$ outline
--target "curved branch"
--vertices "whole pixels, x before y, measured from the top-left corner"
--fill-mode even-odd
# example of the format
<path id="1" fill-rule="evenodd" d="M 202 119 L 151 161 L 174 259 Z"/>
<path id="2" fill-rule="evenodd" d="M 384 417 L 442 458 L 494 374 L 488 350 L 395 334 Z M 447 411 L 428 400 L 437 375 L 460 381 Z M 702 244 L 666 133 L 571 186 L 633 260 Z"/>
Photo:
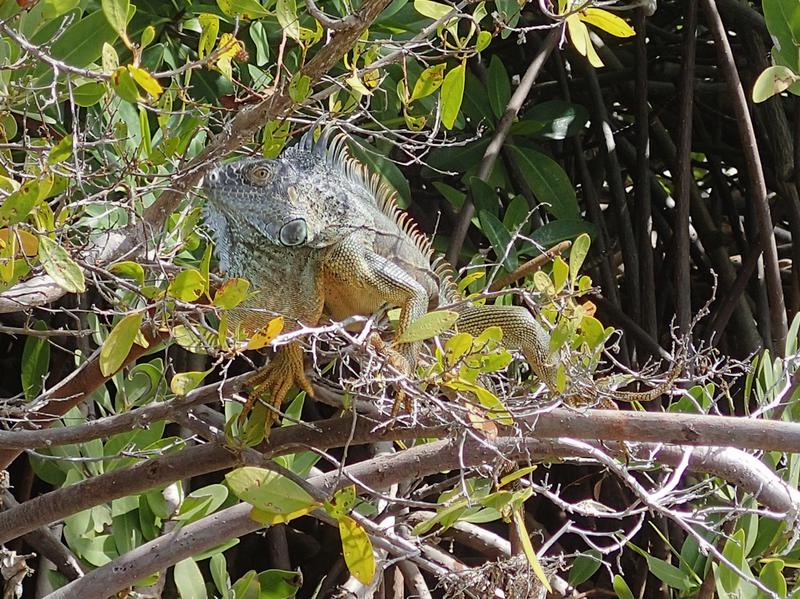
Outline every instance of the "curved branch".
<path id="1" fill-rule="evenodd" d="M 582 452 L 571 443 L 504 437 L 494 441 L 468 442 L 461 448 L 456 441 L 440 441 L 412 448 L 400 453 L 383 455 L 345 468 L 346 476 L 341 476 L 338 470 L 311 478 L 309 483 L 321 489 L 322 493 L 330 493 L 357 480 L 365 486 L 379 488 L 453 468 L 467 468 L 495 462 L 500 458 L 525 461 L 572 457 Z M 188 525 L 173 533 L 145 544 L 52 593 L 47 599 L 59 599 L 78 596 L 89 599 L 105 597 L 127 587 L 137 580 L 186 558 L 217 546 L 225 540 L 239 537 L 264 527 L 249 517 L 250 504 L 238 504 Z M 764 466 L 766 478 L 742 476 L 745 470 L 754 465 L 742 458 L 742 452 L 730 449 L 664 448 L 658 445 L 646 445 L 637 450 L 644 455 L 658 455 L 660 461 L 677 466 L 683 461 L 685 451 L 690 453 L 688 468 L 694 471 L 718 475 L 729 474 L 742 489 L 766 500 L 775 500 L 774 509 L 796 515 L 800 506 L 800 493 L 786 484 Z M 738 461 L 746 462 L 744 468 L 735 466 Z M 785 490 L 785 494 L 771 492 L 779 488 Z"/>

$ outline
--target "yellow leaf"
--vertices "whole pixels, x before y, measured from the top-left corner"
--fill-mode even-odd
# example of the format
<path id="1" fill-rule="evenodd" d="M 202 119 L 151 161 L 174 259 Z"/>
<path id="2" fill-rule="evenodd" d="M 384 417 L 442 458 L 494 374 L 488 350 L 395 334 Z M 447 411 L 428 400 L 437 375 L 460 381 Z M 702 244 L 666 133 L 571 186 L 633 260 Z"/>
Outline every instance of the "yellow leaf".
<path id="1" fill-rule="evenodd" d="M 547 576 L 540 564 L 533 548 L 525 525 L 524 518 L 521 508 L 515 508 L 513 511 L 513 518 L 517 531 L 517 537 L 521 540 L 524 552 L 528 560 L 533 572 L 547 590 L 548 592 L 553 593 Z"/>
<path id="2" fill-rule="evenodd" d="M 629 37 L 635 35 L 635 30 L 626 22 L 621 18 L 614 14 L 605 10 L 594 8 L 588 8 L 578 14 L 579 18 L 585 22 L 593 25 L 617 37 Z"/>
<path id="3" fill-rule="evenodd" d="M 603 63 L 597 54 L 595 49 L 590 39 L 588 28 L 581 20 L 580 15 L 574 14 L 569 16 L 566 20 L 570 38 L 574 46 L 578 53 L 588 58 L 591 65 L 598 68 L 603 66 Z"/>
<path id="4" fill-rule="evenodd" d="M 184 396 L 197 387 L 202 381 L 208 373 L 210 371 L 189 371 L 175 374 L 170 383 L 170 389 L 175 395 Z"/>
<path id="5" fill-rule="evenodd" d="M 158 82 L 150 73 L 143 69 L 132 65 L 128 65 L 128 69 L 131 75 L 138 85 L 148 93 L 152 97 L 156 99 L 160 96 L 163 90 L 162 86 Z"/>
<path id="6" fill-rule="evenodd" d="M 274 340 L 280 333 L 283 329 L 284 323 L 284 318 L 280 316 L 271 320 L 268 325 L 253 334 L 246 347 L 247 350 L 255 350 L 263 348 Z"/>
<path id="7" fill-rule="evenodd" d="M 19 229 L 13 230 L 6 228 L 0 229 L 0 242 L 4 244 L 8 243 L 10 234 L 12 234 L 21 247 L 18 247 L 16 254 L 21 255 L 23 254 L 27 257 L 32 257 L 37 255 L 38 251 L 38 238 L 27 231 Z M 22 252 L 19 251 L 21 248 Z"/>
<path id="8" fill-rule="evenodd" d="M 375 574 L 375 561 L 371 542 L 367 533 L 355 520 L 348 516 L 344 516 L 338 519 L 344 559 L 352 576 L 360 582 L 365 585 L 370 583 Z"/>

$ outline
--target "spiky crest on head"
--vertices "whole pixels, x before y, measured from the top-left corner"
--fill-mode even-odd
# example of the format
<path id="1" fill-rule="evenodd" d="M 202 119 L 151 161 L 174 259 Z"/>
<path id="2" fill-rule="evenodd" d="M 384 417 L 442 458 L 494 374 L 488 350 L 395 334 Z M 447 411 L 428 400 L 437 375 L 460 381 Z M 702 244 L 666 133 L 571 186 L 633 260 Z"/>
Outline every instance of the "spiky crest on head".
<path id="1" fill-rule="evenodd" d="M 297 145 L 286 150 L 286 154 L 302 153 L 309 154 L 325 164 L 327 168 L 343 175 L 350 181 L 366 190 L 368 196 L 382 213 L 389 217 L 427 259 L 432 272 L 439 282 L 440 293 L 444 301 L 452 301 L 457 293 L 457 288 L 454 283 L 454 270 L 445 258 L 437 253 L 427 235 L 421 231 L 407 212 L 399 208 L 396 202 L 397 191 L 378 173 L 372 171 L 364 164 L 350 154 L 347 145 L 349 137 L 346 133 L 336 130 L 334 126 L 329 124 L 323 127 L 318 139 L 314 141 L 314 132 L 319 121 L 316 121 L 302 137 Z"/>

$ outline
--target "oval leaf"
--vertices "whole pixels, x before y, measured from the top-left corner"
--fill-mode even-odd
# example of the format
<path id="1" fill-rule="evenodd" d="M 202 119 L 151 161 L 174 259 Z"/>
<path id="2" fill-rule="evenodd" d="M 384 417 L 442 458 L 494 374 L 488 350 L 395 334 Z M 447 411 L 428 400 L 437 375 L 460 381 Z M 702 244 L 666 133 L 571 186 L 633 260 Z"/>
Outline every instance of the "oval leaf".
<path id="1" fill-rule="evenodd" d="M 414 8 L 421 14 L 427 17 L 437 20 L 445 16 L 455 9 L 451 6 L 430 0 L 414 0 Z"/>
<path id="2" fill-rule="evenodd" d="M 438 335 L 450 329 L 455 323 L 460 315 L 457 312 L 445 310 L 430 312 L 422 316 L 413 322 L 399 335 L 395 341 L 397 344 L 421 341 Z"/>
<path id="3" fill-rule="evenodd" d="M 797 81 L 798 77 L 792 70 L 785 66 L 777 65 L 766 68 L 759 76 L 754 84 L 752 94 L 753 101 L 757 103 L 763 102 L 771 97 L 784 91 Z"/>
<path id="4" fill-rule="evenodd" d="M 213 304 L 218 307 L 224 309 L 230 309 L 240 304 L 246 297 L 250 287 L 249 280 L 238 278 L 226 280 L 223 284 L 216 292 L 214 296 Z"/>
<path id="5" fill-rule="evenodd" d="M 463 99 L 465 80 L 465 66 L 463 62 L 446 74 L 441 89 L 441 120 L 443 125 L 448 129 L 452 129 L 460 110 Z"/>
<path id="6" fill-rule="evenodd" d="M 175 395 L 184 396 L 197 387 L 203 380 L 209 371 L 192 371 L 188 372 L 183 372 L 174 375 L 170 383 L 170 389 Z"/>
<path id="7" fill-rule="evenodd" d="M 99 360 L 100 369 L 104 377 L 109 377 L 119 369 L 127 357 L 141 328 L 144 313 L 138 312 L 126 316 L 115 325 L 102 347 Z"/>
<path id="8" fill-rule="evenodd" d="M 172 296 L 184 301 L 191 302 L 196 300 L 203 294 L 205 279 L 198 269 L 190 269 L 179 272 L 168 287 L 168 293 Z"/>
<path id="9" fill-rule="evenodd" d="M 635 35 L 634 29 L 620 17 L 608 11 L 596 8 L 587 8 L 579 14 L 581 20 L 585 22 L 593 25 L 617 37 L 625 38 Z"/>
<path id="10" fill-rule="evenodd" d="M 67 251 L 53 240 L 45 236 L 39 236 L 38 259 L 49 276 L 61 287 L 69 293 L 85 292 L 85 281 L 83 272 L 70 256 Z"/>
<path id="11" fill-rule="evenodd" d="M 278 473 L 255 467 L 243 467 L 228 473 L 225 478 L 229 488 L 240 499 L 261 510 L 276 514 L 285 514 L 307 509 L 319 505 L 301 486 Z"/>
<path id="12" fill-rule="evenodd" d="M 344 559 L 351 574 L 355 579 L 365 585 L 370 583 L 375 574 L 375 561 L 371 542 L 367 533 L 355 520 L 348 516 L 344 516 L 338 519 Z"/>
<path id="13" fill-rule="evenodd" d="M 283 330 L 284 322 L 282 315 L 271 320 L 266 327 L 264 327 L 252 335 L 246 346 L 246 350 L 257 350 L 263 348 L 274 340 L 280 333 Z"/>
<path id="14" fill-rule="evenodd" d="M 508 148 L 518 165 L 524 178 L 539 201 L 543 203 L 551 214 L 557 219 L 579 219 L 580 215 L 575 192 L 566 174 L 559 164 L 544 154 L 531 148 L 525 148 L 509 145 Z"/>

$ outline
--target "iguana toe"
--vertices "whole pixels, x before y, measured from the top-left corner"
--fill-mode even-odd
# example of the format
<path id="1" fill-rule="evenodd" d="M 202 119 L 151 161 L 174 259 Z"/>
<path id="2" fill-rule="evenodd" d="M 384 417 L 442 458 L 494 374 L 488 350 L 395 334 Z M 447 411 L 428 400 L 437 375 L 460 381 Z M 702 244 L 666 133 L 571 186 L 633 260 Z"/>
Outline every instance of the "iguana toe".
<path id="1" fill-rule="evenodd" d="M 278 349 L 275 355 L 268 365 L 254 374 L 246 383 L 250 390 L 250 396 L 239 417 L 240 425 L 246 419 L 256 401 L 263 401 L 274 409 L 269 411 L 265 424 L 267 430 L 277 418 L 277 412 L 292 387 L 296 386 L 311 396 L 315 395 L 314 391 L 304 371 L 303 351 L 298 344 L 291 344 Z"/>

